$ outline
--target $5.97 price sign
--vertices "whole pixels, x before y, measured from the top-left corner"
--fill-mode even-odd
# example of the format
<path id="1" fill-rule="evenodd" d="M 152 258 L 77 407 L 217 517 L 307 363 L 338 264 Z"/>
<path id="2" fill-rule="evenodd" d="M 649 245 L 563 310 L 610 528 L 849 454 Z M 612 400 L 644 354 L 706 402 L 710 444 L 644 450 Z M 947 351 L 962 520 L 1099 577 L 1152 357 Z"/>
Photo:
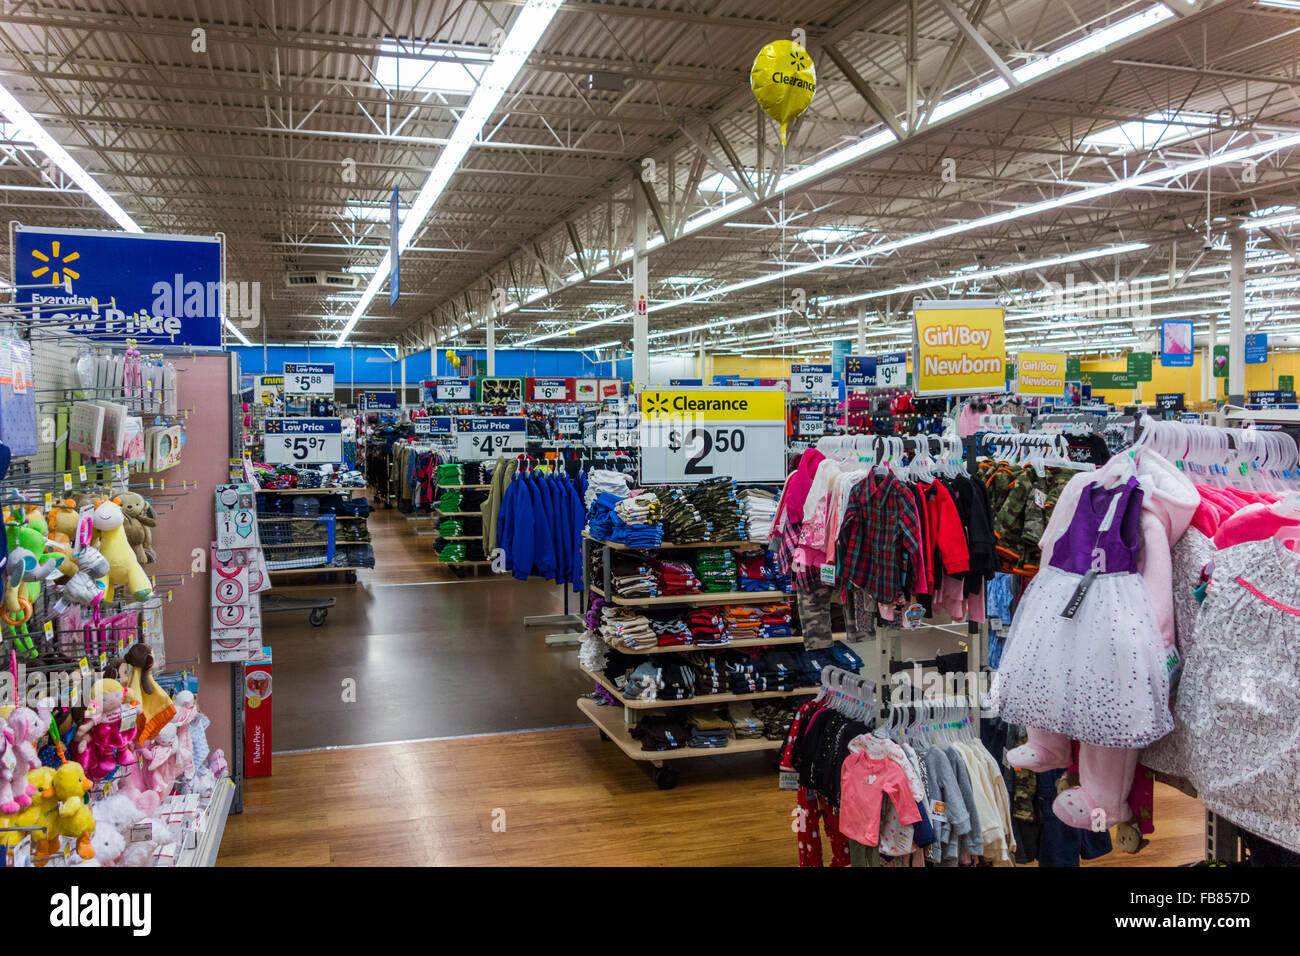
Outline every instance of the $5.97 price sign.
<path id="1" fill-rule="evenodd" d="M 782 481 L 785 475 L 785 393 L 781 389 L 684 387 L 647 389 L 640 392 L 641 421 L 641 476 L 644 483 L 701 481 L 718 476 L 729 476 L 741 481 Z"/>
<path id="2" fill-rule="evenodd" d="M 524 418 L 519 416 L 462 416 L 454 419 L 454 426 L 457 442 L 457 457 L 463 461 L 476 461 L 495 457 L 500 454 L 517 454 L 526 451 L 526 423 Z"/>
<path id="3" fill-rule="evenodd" d="M 273 464 L 332 464 L 342 461 L 342 422 L 338 419 L 316 418 L 266 419 L 264 436 L 265 462 Z"/>

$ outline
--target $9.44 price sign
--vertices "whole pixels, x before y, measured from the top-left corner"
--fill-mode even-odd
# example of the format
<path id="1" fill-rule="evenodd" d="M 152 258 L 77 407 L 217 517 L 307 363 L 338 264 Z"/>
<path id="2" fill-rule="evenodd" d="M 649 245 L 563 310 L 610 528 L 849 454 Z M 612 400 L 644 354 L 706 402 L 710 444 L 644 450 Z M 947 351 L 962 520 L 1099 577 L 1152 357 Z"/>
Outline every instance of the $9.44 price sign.
<path id="1" fill-rule="evenodd" d="M 457 458 L 463 461 L 476 461 L 495 457 L 500 454 L 517 454 L 526 451 L 526 422 L 522 416 L 463 416 L 454 418 L 454 428 L 457 441 Z"/>
<path id="2" fill-rule="evenodd" d="M 264 436 L 265 451 L 264 458 L 268 464 L 332 464 L 342 461 L 342 421 L 336 418 L 272 418 L 266 420 Z"/>
<path id="3" fill-rule="evenodd" d="M 668 389 L 645 389 L 640 394 L 641 416 L 641 475 L 643 483 L 700 481 L 719 476 L 729 476 L 739 481 L 782 481 L 785 476 L 785 391 L 778 389 L 763 389 L 679 387 Z"/>

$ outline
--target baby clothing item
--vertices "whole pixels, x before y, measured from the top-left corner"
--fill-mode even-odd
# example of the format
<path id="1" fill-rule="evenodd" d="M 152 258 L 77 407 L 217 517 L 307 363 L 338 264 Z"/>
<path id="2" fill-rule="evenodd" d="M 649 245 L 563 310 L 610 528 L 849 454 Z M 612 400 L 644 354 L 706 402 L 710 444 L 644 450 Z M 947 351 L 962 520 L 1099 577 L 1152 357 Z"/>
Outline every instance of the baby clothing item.
<path id="1" fill-rule="evenodd" d="M 896 809 L 900 822 L 907 824 L 917 823 L 921 818 L 903 769 L 892 759 L 873 757 L 864 752 L 851 754 L 844 762 L 841 771 L 841 801 L 840 832 L 849 838 L 867 846 L 877 846 L 880 842 L 880 828 L 884 798 L 888 797 Z"/>

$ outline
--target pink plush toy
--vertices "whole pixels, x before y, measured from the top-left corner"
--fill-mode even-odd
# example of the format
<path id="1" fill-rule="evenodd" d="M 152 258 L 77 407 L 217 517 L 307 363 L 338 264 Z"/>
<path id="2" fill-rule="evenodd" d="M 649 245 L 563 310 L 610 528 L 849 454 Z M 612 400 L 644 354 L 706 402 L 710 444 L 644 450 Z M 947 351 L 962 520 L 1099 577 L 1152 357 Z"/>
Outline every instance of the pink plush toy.
<path id="1" fill-rule="evenodd" d="M 193 742 L 191 733 L 192 723 L 199 713 L 193 692 L 184 689 L 172 700 L 177 712 L 172 721 L 177 733 L 177 755 L 176 759 L 178 774 L 186 780 L 192 779 L 195 773 Z"/>
<path id="2" fill-rule="evenodd" d="M 13 788 L 13 784 L 17 762 L 13 731 L 6 725 L 0 726 L 0 812 L 7 814 L 16 813 L 22 806 L 30 804 L 30 795 L 24 790 L 22 796 L 26 804 L 19 803 Z M 21 783 L 26 778 L 19 778 Z"/>
<path id="3" fill-rule="evenodd" d="M 84 768 L 88 777 L 93 780 L 107 779 L 121 766 L 130 766 L 137 761 L 130 747 L 134 734 L 134 728 L 122 729 L 122 706 L 126 691 L 118 681 L 106 678 L 96 682 L 92 690 L 92 700 L 87 710 L 87 720 L 80 725 L 74 739 L 74 757 Z"/>
<path id="4" fill-rule="evenodd" d="M 20 706 L 10 714 L 6 723 L 10 734 L 6 735 L 7 742 L 12 746 L 16 761 L 13 768 L 13 779 L 23 783 L 26 791 L 13 794 L 14 808 L 9 810 L 9 804 L 0 804 L 0 813 L 14 813 L 20 807 L 30 806 L 37 789 L 27 781 L 27 772 L 42 765 L 35 746 L 48 730 L 55 703 L 52 698 L 43 698 L 37 704 L 38 710 Z"/>

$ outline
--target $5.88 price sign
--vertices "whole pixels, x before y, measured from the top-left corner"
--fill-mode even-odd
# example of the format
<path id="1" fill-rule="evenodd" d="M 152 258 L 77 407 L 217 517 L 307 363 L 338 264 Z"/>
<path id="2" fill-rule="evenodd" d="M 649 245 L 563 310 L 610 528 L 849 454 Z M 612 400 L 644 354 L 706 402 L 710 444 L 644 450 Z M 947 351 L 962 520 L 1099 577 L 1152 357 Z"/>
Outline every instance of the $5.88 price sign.
<path id="1" fill-rule="evenodd" d="M 801 394 L 818 397 L 829 397 L 834 394 L 833 369 L 830 364 L 792 364 L 791 369 L 790 388 L 791 394 Z"/>
<path id="2" fill-rule="evenodd" d="M 718 476 L 729 476 L 741 481 L 783 481 L 785 474 L 785 395 L 782 389 L 685 387 L 645 389 L 640 396 L 642 481 L 647 483 L 699 481 Z"/>
<path id="3" fill-rule="evenodd" d="M 267 419 L 264 433 L 265 461 L 272 464 L 332 464 L 342 461 L 342 423 L 340 419 L 312 418 L 301 418 L 281 419 Z"/>
<path id="4" fill-rule="evenodd" d="M 284 386 L 286 394 L 334 394 L 335 368 L 334 363 L 284 363 Z"/>

